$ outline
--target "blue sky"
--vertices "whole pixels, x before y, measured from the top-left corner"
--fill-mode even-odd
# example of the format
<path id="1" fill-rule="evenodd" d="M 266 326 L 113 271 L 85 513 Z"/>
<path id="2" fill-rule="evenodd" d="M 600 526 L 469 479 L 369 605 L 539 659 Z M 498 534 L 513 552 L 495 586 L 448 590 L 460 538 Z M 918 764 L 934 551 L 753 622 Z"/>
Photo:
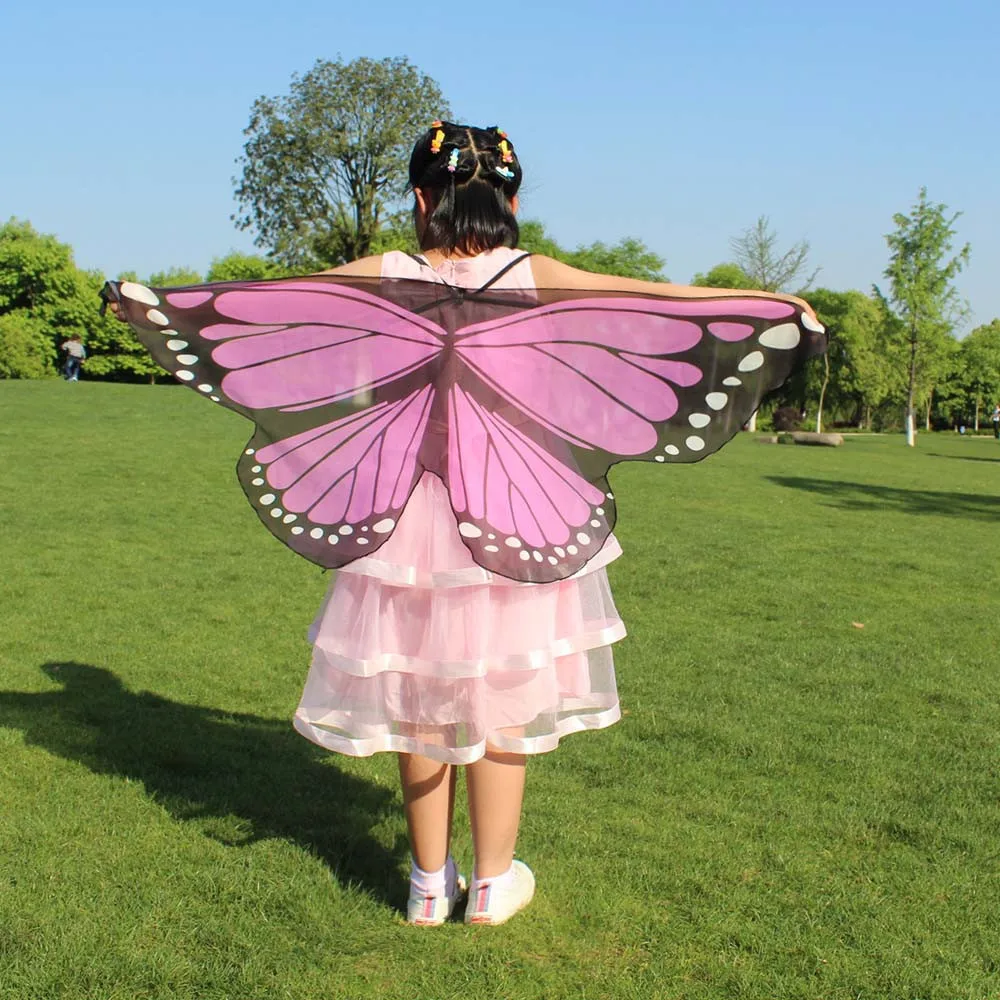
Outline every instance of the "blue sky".
<path id="1" fill-rule="evenodd" d="M 305 72 L 317 58 L 405 56 L 440 83 L 458 120 L 502 124 L 514 141 L 525 169 L 523 212 L 541 219 L 563 245 L 638 236 L 667 260 L 667 273 L 678 282 L 727 258 L 729 238 L 767 214 L 785 244 L 808 238 L 822 286 L 867 288 L 881 277 L 893 212 L 908 210 L 924 184 L 931 198 L 962 212 L 957 239 L 972 243 L 971 264 L 958 282 L 976 324 L 1000 315 L 1000 132 L 999 5 L 993 0 L 840 2 L 618 2 L 414 4 L 299 0 L 283 3 L 178 0 L 171 5 L 50 2 L 6 4 L 0 14 L 0 217 L 19 216 L 71 243 L 81 266 L 146 273 L 180 264 L 201 269 L 231 248 L 252 249 L 251 237 L 233 228 L 232 178 L 253 99 L 286 92 L 293 72 Z"/>

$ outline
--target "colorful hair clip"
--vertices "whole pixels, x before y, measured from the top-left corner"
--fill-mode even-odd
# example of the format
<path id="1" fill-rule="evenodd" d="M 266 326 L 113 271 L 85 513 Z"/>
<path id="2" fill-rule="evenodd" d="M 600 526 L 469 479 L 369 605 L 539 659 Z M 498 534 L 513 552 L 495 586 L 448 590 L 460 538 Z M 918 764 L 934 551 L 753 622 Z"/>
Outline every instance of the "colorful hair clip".
<path id="1" fill-rule="evenodd" d="M 447 168 L 449 172 L 454 173 L 459 162 L 460 152 L 457 147 L 452 149 L 448 161 Z"/>
<path id="2" fill-rule="evenodd" d="M 445 138 L 445 134 L 442 130 L 438 129 L 432 139 L 430 149 L 432 154 L 435 155 L 439 153 L 443 142 Z"/>
<path id="3" fill-rule="evenodd" d="M 497 166 L 494 171 L 507 180 L 513 180 L 516 174 L 511 170 L 502 166 Z"/>
<path id="4" fill-rule="evenodd" d="M 443 125 L 443 121 L 439 120 L 436 120 L 431 123 L 430 128 L 439 128 Z"/>
<path id="5" fill-rule="evenodd" d="M 500 143 L 498 148 L 502 156 L 503 163 L 512 163 L 514 158 L 512 149 L 506 139 L 503 139 Z"/>
<path id="6" fill-rule="evenodd" d="M 507 139 L 507 133 L 499 128 L 495 130 L 497 135 L 498 135 L 503 139 Z"/>

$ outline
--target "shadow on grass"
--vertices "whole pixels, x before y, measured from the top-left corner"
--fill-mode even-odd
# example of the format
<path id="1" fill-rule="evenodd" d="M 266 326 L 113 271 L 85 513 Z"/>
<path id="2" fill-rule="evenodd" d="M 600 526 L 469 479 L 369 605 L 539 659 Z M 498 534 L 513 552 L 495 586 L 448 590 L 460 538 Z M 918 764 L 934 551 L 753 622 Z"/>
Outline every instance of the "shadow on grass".
<path id="1" fill-rule="evenodd" d="M 915 514 L 945 515 L 995 521 L 1000 515 L 1000 496 L 923 490 L 910 490 L 871 484 L 814 479 L 802 477 L 770 476 L 767 480 L 780 486 L 820 494 L 834 505 L 854 510 L 886 509 Z"/>
<path id="2" fill-rule="evenodd" d="M 926 452 L 927 455 L 933 457 L 975 462 L 996 463 L 1000 462 L 1000 454 L 994 457 L 989 457 L 947 454 L 935 452 Z"/>
<path id="3" fill-rule="evenodd" d="M 294 732 L 288 720 L 237 714 L 172 701 L 148 692 L 132 693 L 111 671 L 84 663 L 46 663 L 41 670 L 64 687 L 59 691 L 39 693 L 0 691 L 0 725 L 23 729 L 27 741 L 64 758 L 79 761 L 97 773 L 118 775 L 142 782 L 148 793 L 177 819 L 196 821 L 207 835 L 236 847 L 267 838 L 282 838 L 304 847 L 324 861 L 342 884 L 359 884 L 384 903 L 402 909 L 408 888 L 398 871 L 405 844 L 390 852 L 370 834 L 371 827 L 388 814 L 398 814 L 399 806 L 391 791 L 340 771 L 330 757 Z"/>

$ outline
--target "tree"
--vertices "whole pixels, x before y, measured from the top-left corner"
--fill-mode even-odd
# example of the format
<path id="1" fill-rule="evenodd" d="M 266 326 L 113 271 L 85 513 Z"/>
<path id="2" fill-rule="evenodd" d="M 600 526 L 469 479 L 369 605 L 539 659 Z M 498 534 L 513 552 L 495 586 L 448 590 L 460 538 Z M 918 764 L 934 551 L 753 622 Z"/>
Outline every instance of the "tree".
<path id="1" fill-rule="evenodd" d="M 544 225 L 536 220 L 527 220 L 519 224 L 520 232 L 519 247 L 524 250 L 554 258 L 575 267 L 594 272 L 654 281 L 667 281 L 663 273 L 664 260 L 652 251 L 640 240 L 633 238 L 626 238 L 611 246 L 599 241 L 588 245 L 580 245 L 574 250 L 566 250 L 545 232 Z"/>
<path id="2" fill-rule="evenodd" d="M 894 380 L 896 369 L 886 358 L 886 340 L 887 318 L 879 302 L 860 291 L 840 292 L 821 288 L 809 293 L 810 302 L 827 331 L 829 346 L 823 362 L 815 361 L 807 368 L 807 393 L 810 399 L 818 397 L 817 430 L 822 419 L 825 405 L 850 416 L 858 426 L 870 426 L 873 411 L 899 387 Z M 828 383 L 825 391 L 822 386 L 824 375 Z"/>
<path id="3" fill-rule="evenodd" d="M 3 346 L 11 352 L 11 363 L 4 366 L 4 377 L 38 377 L 56 374 L 57 345 L 77 333 L 86 342 L 97 317 L 97 301 L 88 273 L 77 268 L 73 260 L 71 248 L 52 235 L 38 233 L 28 222 L 12 219 L 0 227 L 0 316 L 9 317 L 4 325 Z"/>
<path id="4" fill-rule="evenodd" d="M 206 277 L 207 282 L 240 281 L 247 281 L 281 277 L 287 275 L 287 270 L 274 260 L 258 255 L 232 251 L 225 256 L 213 258 Z"/>
<path id="5" fill-rule="evenodd" d="M 29 315 L 25 309 L 0 314 L 0 379 L 15 379 L 43 378 L 54 374 L 56 365 L 56 352 L 52 337 L 42 321 Z"/>
<path id="6" fill-rule="evenodd" d="M 175 287 L 200 284 L 203 280 L 199 273 L 186 267 L 174 267 L 166 270 L 151 274 L 145 284 L 150 287 Z"/>
<path id="7" fill-rule="evenodd" d="M 729 242 L 736 264 L 751 282 L 748 287 L 772 292 L 785 291 L 801 293 L 810 286 L 819 272 L 819 267 L 807 275 L 810 244 L 803 239 L 783 253 L 779 253 L 777 233 L 771 228 L 767 216 L 760 216 L 754 225 Z"/>
<path id="8" fill-rule="evenodd" d="M 692 279 L 691 284 L 696 286 L 727 289 L 750 290 L 757 287 L 739 265 L 731 262 L 726 262 L 717 265 L 708 272 L 696 274 Z"/>
<path id="9" fill-rule="evenodd" d="M 955 231 L 954 224 L 961 212 L 946 218 L 946 205 L 928 202 L 926 188 L 921 188 L 917 200 L 909 214 L 896 213 L 893 219 L 897 229 L 885 237 L 890 251 L 889 263 L 884 273 L 890 283 L 888 297 L 877 288 L 876 293 L 895 317 L 907 359 L 907 381 L 905 405 L 906 442 L 910 447 L 915 445 L 915 420 L 914 409 L 921 387 L 926 394 L 933 390 L 934 381 L 939 375 L 946 352 L 943 341 L 949 337 L 953 324 L 964 310 L 953 281 L 969 260 L 970 248 L 968 242 L 954 256 L 950 256 Z"/>
<path id="10" fill-rule="evenodd" d="M 978 432 L 981 411 L 1000 401 L 1000 319 L 994 319 L 991 323 L 977 327 L 960 343 L 959 352 L 961 363 L 961 385 L 971 402 L 974 416 L 974 427 Z"/>
<path id="11" fill-rule="evenodd" d="M 434 119 L 450 112 L 438 84 L 404 58 L 358 59 L 348 63 L 319 60 L 304 76 L 294 75 L 288 96 L 259 98 L 252 107 L 236 190 L 240 214 L 234 218 L 240 228 L 256 230 L 256 243 L 287 267 L 300 270 L 319 269 L 367 255 L 387 219 L 401 204 L 407 182 L 407 166 L 413 140 Z"/>

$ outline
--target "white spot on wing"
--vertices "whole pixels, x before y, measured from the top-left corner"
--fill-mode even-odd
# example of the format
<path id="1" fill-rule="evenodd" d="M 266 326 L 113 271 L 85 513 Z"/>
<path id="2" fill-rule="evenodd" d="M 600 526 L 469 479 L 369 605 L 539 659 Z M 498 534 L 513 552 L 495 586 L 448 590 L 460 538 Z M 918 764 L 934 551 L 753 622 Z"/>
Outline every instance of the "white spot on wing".
<path id="1" fill-rule="evenodd" d="M 670 444 L 665 446 L 664 451 L 671 456 L 675 456 L 679 454 L 679 450 L 678 447 L 672 444 Z"/>
<path id="2" fill-rule="evenodd" d="M 123 281 L 119 287 L 122 294 L 138 302 L 151 306 L 155 306 L 159 304 L 159 299 L 151 289 L 139 283 L 128 281 Z"/>
<path id="3" fill-rule="evenodd" d="M 582 545 L 589 545 L 591 541 L 590 537 L 587 533 L 583 532 L 579 532 L 576 536 L 577 541 Z"/>
<path id="4" fill-rule="evenodd" d="M 178 351 L 182 350 L 188 346 L 188 342 L 180 339 L 171 339 L 166 341 L 167 348 L 173 351 Z"/>
<path id="5" fill-rule="evenodd" d="M 146 314 L 147 319 L 153 324 L 164 327 L 168 326 L 169 321 L 163 313 L 156 309 L 149 309 Z"/>
<path id="6" fill-rule="evenodd" d="M 193 365 L 197 363 L 198 359 L 197 355 L 187 354 L 181 354 L 177 356 L 178 362 L 185 365 Z"/>
<path id="7" fill-rule="evenodd" d="M 520 548 L 522 544 L 519 538 L 513 537 L 508 537 L 505 541 L 506 545 L 512 548 Z"/>
<path id="8" fill-rule="evenodd" d="M 764 364 L 764 357 L 761 351 L 754 351 L 743 358 L 738 365 L 738 370 L 742 372 L 750 372 L 758 369 Z"/>
<path id="9" fill-rule="evenodd" d="M 705 427 L 710 423 L 711 419 L 708 414 L 700 413 L 693 413 L 688 418 L 690 425 L 696 428 L 701 428 Z"/>
<path id="10" fill-rule="evenodd" d="M 175 373 L 175 377 L 179 380 L 187 382 L 192 381 L 196 378 L 194 373 L 188 370 L 180 370 Z"/>
<path id="11" fill-rule="evenodd" d="M 802 313 L 801 322 L 806 329 L 816 333 L 824 333 L 826 328 L 809 314 L 804 312 Z"/>
<path id="12" fill-rule="evenodd" d="M 732 387 L 736 387 L 742 385 L 742 380 L 734 376 L 729 376 L 722 381 L 724 385 Z"/>
<path id="13" fill-rule="evenodd" d="M 801 337 L 798 325 L 794 323 L 786 323 L 771 328 L 762 333 L 758 339 L 759 343 L 766 347 L 774 349 L 785 350 L 793 348 L 798 345 Z"/>
<path id="14" fill-rule="evenodd" d="M 395 521 L 391 518 L 384 518 L 373 525 L 373 532 L 380 534 L 385 534 L 391 531 L 395 526 Z"/>
<path id="15" fill-rule="evenodd" d="M 305 529 L 301 526 L 294 526 L 291 530 L 292 535 L 301 535 Z"/>
<path id="16" fill-rule="evenodd" d="M 343 525 L 338 529 L 340 535 L 344 536 L 348 536 L 353 534 L 353 527 L 350 525 Z"/>
<path id="17" fill-rule="evenodd" d="M 693 451 L 700 451 L 704 449 L 705 443 L 701 437 L 693 435 L 686 439 L 685 443 L 688 448 Z"/>
<path id="18" fill-rule="evenodd" d="M 271 504 L 275 501 L 276 497 L 274 494 L 269 493 L 263 495 L 258 499 L 261 504 L 266 506 Z"/>
<path id="19" fill-rule="evenodd" d="M 522 561 L 527 561 L 530 559 L 530 555 L 528 551 L 523 549 L 519 552 L 519 556 Z"/>
<path id="20" fill-rule="evenodd" d="M 499 552 L 499 548 L 494 545 L 484 545 L 484 550 L 488 552 L 495 553 Z"/>
<path id="21" fill-rule="evenodd" d="M 310 532 L 310 537 L 316 540 L 321 539 L 324 535 L 324 530 L 318 527 L 314 527 Z"/>
<path id="22" fill-rule="evenodd" d="M 721 392 L 712 392 L 707 395 L 705 400 L 707 405 L 712 409 L 716 411 L 722 410 L 728 402 L 728 395 Z"/>
<path id="23" fill-rule="evenodd" d="M 481 529 L 475 525 L 467 522 L 462 522 L 458 525 L 460 534 L 464 537 L 472 539 L 481 537 L 483 533 Z"/>

